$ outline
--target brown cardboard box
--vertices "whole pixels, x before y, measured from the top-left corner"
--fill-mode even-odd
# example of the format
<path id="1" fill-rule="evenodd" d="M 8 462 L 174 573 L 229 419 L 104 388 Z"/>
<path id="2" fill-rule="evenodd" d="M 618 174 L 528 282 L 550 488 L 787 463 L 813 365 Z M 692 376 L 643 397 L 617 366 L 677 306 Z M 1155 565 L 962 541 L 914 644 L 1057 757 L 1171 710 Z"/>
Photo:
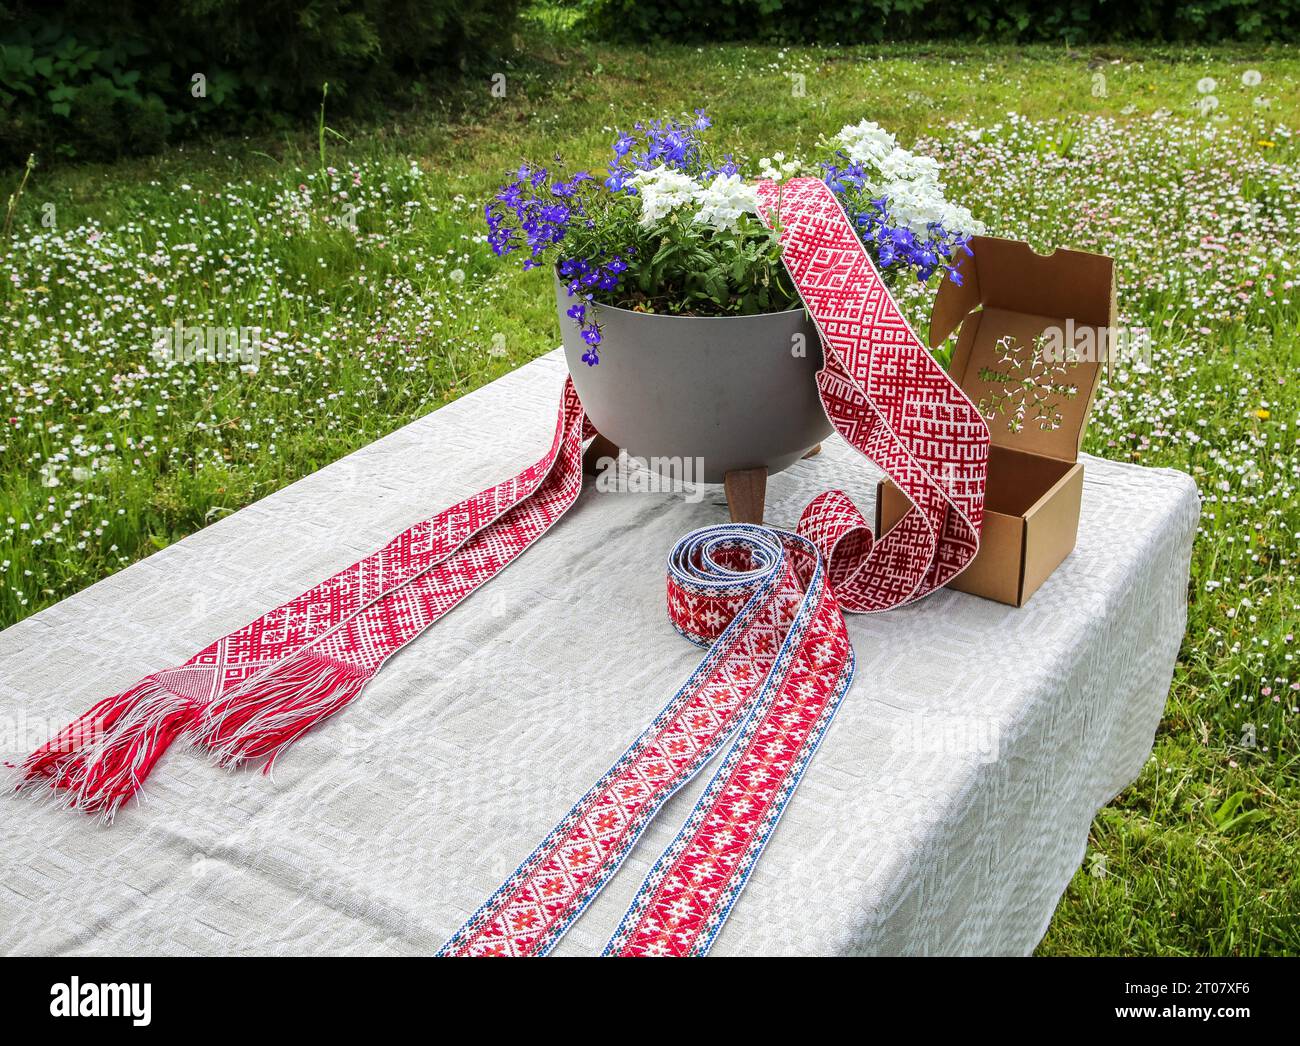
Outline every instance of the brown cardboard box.
<path id="1" fill-rule="evenodd" d="M 972 564 L 949 585 L 953 588 L 1021 607 L 1075 546 L 1084 471 L 1077 458 L 1098 380 L 1116 322 L 1112 259 L 1101 255 L 1063 250 L 1041 256 L 1021 241 L 976 237 L 970 243 L 973 256 L 961 260 L 962 286 L 946 278 L 938 291 L 932 313 L 929 340 L 935 348 L 960 326 L 949 373 L 983 411 L 1000 403 L 1005 413 L 989 416 L 991 448 L 981 549 Z M 1035 339 L 1045 332 L 1053 339 L 1045 343 L 1054 363 L 1047 376 L 1061 388 L 1075 387 L 1074 395 L 1047 395 L 1048 413 L 1060 421 L 1044 428 L 1030 395 L 1019 432 L 1009 428 L 1017 399 L 1007 399 L 1008 373 L 1018 378 L 1034 372 L 1010 368 L 1004 360 L 1006 336 L 1019 343 L 1022 361 L 1036 354 Z M 904 514 L 910 503 L 892 483 L 881 481 L 877 499 L 876 534 L 882 534 Z"/>

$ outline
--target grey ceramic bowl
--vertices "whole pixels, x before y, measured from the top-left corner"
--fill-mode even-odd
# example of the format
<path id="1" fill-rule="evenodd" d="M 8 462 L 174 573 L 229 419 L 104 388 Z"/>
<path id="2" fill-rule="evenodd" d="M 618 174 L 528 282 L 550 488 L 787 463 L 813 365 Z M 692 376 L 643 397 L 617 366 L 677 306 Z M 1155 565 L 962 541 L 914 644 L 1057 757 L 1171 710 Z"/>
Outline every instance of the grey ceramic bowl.
<path id="1" fill-rule="evenodd" d="M 575 321 L 565 314 L 574 301 L 556 278 L 557 309 L 568 367 L 588 416 L 601 434 L 635 457 L 702 458 L 704 482 L 722 482 L 727 471 L 763 467 L 775 473 L 791 465 L 833 431 L 818 397 L 814 376 L 824 363 L 819 335 L 803 309 L 753 316 L 721 317 L 680 317 L 642 313 L 606 306 L 595 306 L 602 333 L 599 364 L 589 367 L 581 358 L 586 348 Z M 805 355 L 793 353 L 801 334 Z"/>

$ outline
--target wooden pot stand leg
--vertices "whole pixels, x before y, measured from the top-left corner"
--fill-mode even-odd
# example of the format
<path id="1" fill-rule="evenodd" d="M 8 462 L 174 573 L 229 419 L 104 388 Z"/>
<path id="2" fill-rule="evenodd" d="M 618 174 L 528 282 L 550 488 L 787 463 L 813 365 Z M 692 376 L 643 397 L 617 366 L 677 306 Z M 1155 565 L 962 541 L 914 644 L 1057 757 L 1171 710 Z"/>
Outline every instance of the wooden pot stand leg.
<path id="1" fill-rule="evenodd" d="M 724 478 L 724 485 L 732 522 L 763 524 L 766 485 L 768 474 L 768 468 L 754 468 L 727 472 Z M 804 454 L 804 459 L 812 458 L 821 452 L 822 446 L 818 443 Z"/>
<path id="2" fill-rule="evenodd" d="M 616 445 L 598 432 L 583 454 L 583 471 L 585 475 L 595 475 L 597 471 L 597 464 L 602 458 L 617 459 L 619 455 L 619 449 Z"/>
<path id="3" fill-rule="evenodd" d="M 762 524 L 763 520 L 766 484 L 769 470 L 764 467 L 749 469 L 730 471 L 725 474 L 724 485 L 732 522 Z"/>

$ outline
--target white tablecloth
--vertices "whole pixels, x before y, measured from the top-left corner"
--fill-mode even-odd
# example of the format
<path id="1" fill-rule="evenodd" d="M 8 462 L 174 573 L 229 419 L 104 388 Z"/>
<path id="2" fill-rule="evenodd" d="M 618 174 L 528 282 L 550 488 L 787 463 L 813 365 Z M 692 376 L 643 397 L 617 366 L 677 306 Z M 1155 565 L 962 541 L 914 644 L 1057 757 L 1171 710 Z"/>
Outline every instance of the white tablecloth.
<path id="1" fill-rule="evenodd" d="M 673 632 L 663 610 L 665 556 L 680 534 L 727 517 L 720 487 L 693 504 L 678 494 L 601 494 L 588 484 L 576 506 L 536 547 L 390 662 L 354 706 L 299 741 L 268 778 L 252 771 L 225 772 L 179 746 L 154 771 L 145 802 L 127 807 L 111 827 L 19 797 L 0 796 L 0 951 L 8 953 L 432 953 L 642 729 L 694 666 L 700 653 Z M 948 591 L 887 615 L 848 618 L 859 665 L 855 683 L 715 947 L 714 954 L 1025 953 L 1034 948 L 1082 854 L 1093 813 L 1134 777 L 1149 752 L 1184 627 L 1187 572 L 1199 501 L 1186 475 L 1088 459 L 1078 548 L 1023 610 Z M 51 729 L 152 670 L 179 663 L 206 644 L 377 547 L 396 531 L 536 460 L 551 438 L 564 367 L 554 352 L 0 634 L 0 715 L 6 759 L 16 760 Z M 561 943 L 560 953 L 596 953 L 648 868 L 683 820 L 703 780 L 671 801 L 610 886 Z M 821 455 L 770 479 L 768 521 L 791 526 L 808 497 L 831 485 L 847 490 L 869 516 L 877 472 L 836 438 Z"/>

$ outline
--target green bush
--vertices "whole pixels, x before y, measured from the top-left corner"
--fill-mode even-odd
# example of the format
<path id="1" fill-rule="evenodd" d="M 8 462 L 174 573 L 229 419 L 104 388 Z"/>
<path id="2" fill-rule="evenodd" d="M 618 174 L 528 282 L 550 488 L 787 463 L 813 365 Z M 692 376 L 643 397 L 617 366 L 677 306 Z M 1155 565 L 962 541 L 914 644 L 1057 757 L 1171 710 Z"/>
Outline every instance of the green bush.
<path id="1" fill-rule="evenodd" d="M 366 111 L 412 98 L 417 85 L 444 83 L 509 40 L 519 0 L 179 0 L 166 4 L 133 0 L 0 0 L 0 161 L 20 158 L 28 152 L 95 158 L 153 151 L 169 138 L 201 128 L 231 132 L 303 116 L 318 107 L 327 81 L 331 110 Z"/>
<path id="2" fill-rule="evenodd" d="M 904 40 L 977 38 L 1005 42 L 1064 41 L 1072 43 L 1113 39 L 1214 42 L 1233 40 L 1300 40 L 1300 0 L 1055 0 L 999 2 L 995 0 L 846 0 L 831 5 L 814 0 L 668 0 L 650 5 L 639 0 L 580 0 L 587 24 L 603 35 L 620 39 L 662 38 L 687 42 L 745 39 L 791 42 L 856 43 Z"/>

